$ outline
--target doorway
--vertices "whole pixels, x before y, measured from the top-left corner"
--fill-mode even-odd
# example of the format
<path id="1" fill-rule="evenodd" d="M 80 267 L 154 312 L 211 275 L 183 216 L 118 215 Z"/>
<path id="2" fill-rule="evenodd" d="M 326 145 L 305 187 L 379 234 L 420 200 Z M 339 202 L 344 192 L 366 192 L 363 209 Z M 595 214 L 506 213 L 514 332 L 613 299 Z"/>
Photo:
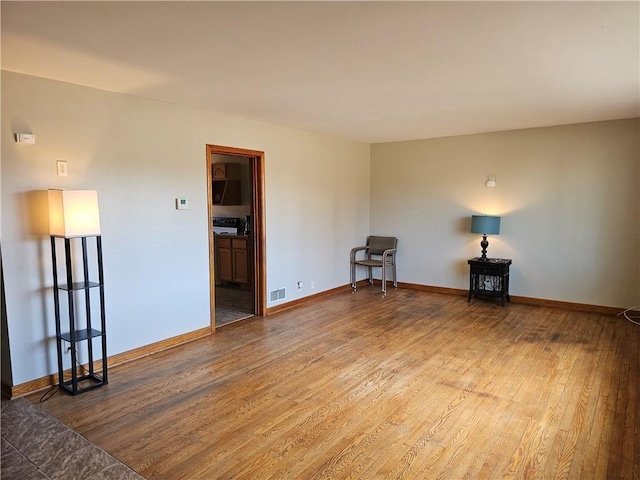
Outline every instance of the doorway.
<path id="1" fill-rule="evenodd" d="M 266 308 L 266 284 L 264 208 L 264 152 L 223 146 L 207 145 L 207 175 L 208 203 L 211 325 L 212 329 L 254 315 L 264 316 Z"/>

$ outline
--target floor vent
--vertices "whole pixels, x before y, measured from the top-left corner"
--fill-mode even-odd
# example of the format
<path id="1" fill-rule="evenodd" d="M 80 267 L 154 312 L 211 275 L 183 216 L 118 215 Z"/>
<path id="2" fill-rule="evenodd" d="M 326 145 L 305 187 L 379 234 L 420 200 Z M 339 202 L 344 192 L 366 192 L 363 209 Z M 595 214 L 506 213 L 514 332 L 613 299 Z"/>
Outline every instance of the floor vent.
<path id="1" fill-rule="evenodd" d="M 284 287 L 280 289 L 274 290 L 270 292 L 270 301 L 273 302 L 284 299 L 286 295 L 286 291 Z"/>

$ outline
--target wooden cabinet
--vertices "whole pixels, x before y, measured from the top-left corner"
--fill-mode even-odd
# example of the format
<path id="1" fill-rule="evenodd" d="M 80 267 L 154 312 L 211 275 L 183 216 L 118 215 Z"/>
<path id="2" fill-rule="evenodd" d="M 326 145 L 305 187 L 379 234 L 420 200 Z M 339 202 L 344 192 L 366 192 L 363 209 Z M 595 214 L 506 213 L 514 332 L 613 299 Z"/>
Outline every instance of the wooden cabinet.
<path id="1" fill-rule="evenodd" d="M 212 200 L 214 205 L 240 205 L 242 200 L 241 193 L 241 183 L 242 165 L 234 163 L 214 163 L 212 166 Z"/>
<path id="2" fill-rule="evenodd" d="M 249 260 L 248 237 L 231 237 L 217 236 L 216 256 L 219 279 L 224 282 L 228 282 L 244 284 L 249 283 Z"/>
<path id="3" fill-rule="evenodd" d="M 232 253 L 233 281 L 239 283 L 248 283 L 249 281 L 248 257 L 247 240 L 245 239 L 232 239 Z"/>
<path id="4" fill-rule="evenodd" d="M 227 282 L 233 282 L 233 266 L 231 245 L 231 241 L 228 237 L 223 239 L 218 239 L 216 249 L 216 258 L 219 280 Z"/>

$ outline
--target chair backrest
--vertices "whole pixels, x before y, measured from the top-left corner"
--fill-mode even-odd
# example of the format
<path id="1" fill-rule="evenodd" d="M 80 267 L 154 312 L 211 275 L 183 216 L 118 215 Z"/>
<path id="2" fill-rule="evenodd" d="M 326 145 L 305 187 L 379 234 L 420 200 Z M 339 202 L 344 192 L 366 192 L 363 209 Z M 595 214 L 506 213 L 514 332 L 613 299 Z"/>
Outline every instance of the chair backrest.
<path id="1" fill-rule="evenodd" d="M 369 236 L 367 240 L 367 245 L 369 248 L 369 254 L 378 255 L 382 255 L 385 250 L 397 248 L 397 238 L 395 237 L 373 236 Z"/>

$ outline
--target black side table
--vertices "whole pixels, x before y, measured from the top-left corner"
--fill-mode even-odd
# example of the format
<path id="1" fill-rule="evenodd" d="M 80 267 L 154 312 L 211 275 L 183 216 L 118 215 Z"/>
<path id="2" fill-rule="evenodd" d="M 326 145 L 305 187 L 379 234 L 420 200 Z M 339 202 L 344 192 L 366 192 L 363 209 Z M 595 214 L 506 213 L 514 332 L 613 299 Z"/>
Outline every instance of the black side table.
<path id="1" fill-rule="evenodd" d="M 483 295 L 500 297 L 502 306 L 505 307 L 505 299 L 510 302 L 509 287 L 509 268 L 512 262 L 512 259 L 502 259 L 488 258 L 482 261 L 480 257 L 476 257 L 467 261 L 470 266 L 469 294 L 468 303 L 471 299 L 471 296 Z"/>

